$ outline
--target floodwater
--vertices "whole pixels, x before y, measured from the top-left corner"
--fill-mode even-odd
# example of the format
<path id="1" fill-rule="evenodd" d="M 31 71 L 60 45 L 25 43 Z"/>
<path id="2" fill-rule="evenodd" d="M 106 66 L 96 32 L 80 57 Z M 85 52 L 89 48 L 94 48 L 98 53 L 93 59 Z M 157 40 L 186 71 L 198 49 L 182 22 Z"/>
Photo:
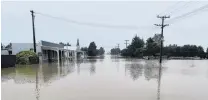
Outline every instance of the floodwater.
<path id="1" fill-rule="evenodd" d="M 162 65 L 159 65 L 157 60 L 148 60 L 116 58 L 112 58 L 106 55 L 104 59 L 88 59 L 81 61 L 71 62 L 73 61 L 67 61 L 58 64 L 56 63 L 49 64 L 45 63 L 38 65 L 18 66 L 15 68 L 10 68 L 2 69 L 1 81 L 2 85 L 2 100 L 208 100 L 208 60 L 168 60 L 164 61 Z"/>

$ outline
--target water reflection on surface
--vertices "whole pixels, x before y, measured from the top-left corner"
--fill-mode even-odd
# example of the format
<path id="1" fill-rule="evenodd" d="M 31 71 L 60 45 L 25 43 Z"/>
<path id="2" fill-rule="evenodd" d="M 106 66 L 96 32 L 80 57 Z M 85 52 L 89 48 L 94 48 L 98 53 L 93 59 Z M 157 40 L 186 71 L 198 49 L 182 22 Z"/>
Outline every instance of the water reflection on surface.
<path id="1" fill-rule="evenodd" d="M 14 68 L 10 68 L 2 69 L 1 81 L 2 83 L 2 99 L 5 100 L 107 100 L 139 100 L 137 99 L 146 100 L 207 100 L 208 96 L 206 95 L 208 92 L 208 68 L 208 64 L 206 60 L 187 61 L 188 60 L 175 60 L 165 61 L 161 66 L 157 60 L 152 60 L 130 59 L 111 57 L 108 56 L 104 58 L 94 59 L 87 59 L 76 61 L 63 61 L 59 63 L 43 63 L 36 65 L 18 66 Z M 194 67 L 190 66 L 194 64 Z"/>

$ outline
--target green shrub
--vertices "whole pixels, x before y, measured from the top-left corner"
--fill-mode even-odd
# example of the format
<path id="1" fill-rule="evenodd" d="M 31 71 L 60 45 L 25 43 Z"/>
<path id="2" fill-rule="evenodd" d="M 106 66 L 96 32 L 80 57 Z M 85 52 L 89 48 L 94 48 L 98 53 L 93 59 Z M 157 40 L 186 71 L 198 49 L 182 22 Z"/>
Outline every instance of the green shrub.
<path id="1" fill-rule="evenodd" d="M 23 51 L 19 52 L 16 56 L 16 63 L 19 64 L 35 64 L 39 63 L 39 58 L 35 52 L 31 51 Z"/>

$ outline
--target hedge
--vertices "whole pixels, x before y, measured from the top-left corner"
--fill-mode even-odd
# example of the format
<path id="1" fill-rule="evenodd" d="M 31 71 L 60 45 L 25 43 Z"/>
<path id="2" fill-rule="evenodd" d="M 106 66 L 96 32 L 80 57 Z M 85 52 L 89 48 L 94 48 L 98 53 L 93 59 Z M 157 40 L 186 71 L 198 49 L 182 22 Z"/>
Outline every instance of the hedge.
<path id="1" fill-rule="evenodd" d="M 39 58 L 35 52 L 31 51 L 23 51 L 19 52 L 16 56 L 16 63 L 19 64 L 38 64 L 39 62 Z"/>

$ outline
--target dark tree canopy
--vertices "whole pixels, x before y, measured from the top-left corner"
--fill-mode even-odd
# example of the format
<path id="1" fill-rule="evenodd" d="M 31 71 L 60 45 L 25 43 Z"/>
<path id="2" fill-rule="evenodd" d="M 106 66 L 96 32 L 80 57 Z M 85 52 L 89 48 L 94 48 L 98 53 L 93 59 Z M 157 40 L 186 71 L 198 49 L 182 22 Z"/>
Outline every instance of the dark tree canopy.
<path id="1" fill-rule="evenodd" d="M 99 51 L 98 49 L 98 55 L 104 55 L 105 51 L 103 47 L 100 47 Z"/>
<path id="2" fill-rule="evenodd" d="M 86 47 L 82 47 L 81 50 L 87 52 L 88 50 L 88 48 Z"/>
<path id="3" fill-rule="evenodd" d="M 65 44 L 63 42 L 59 42 L 59 44 L 64 46 Z"/>
<path id="4" fill-rule="evenodd" d="M 132 40 L 131 44 L 125 49 L 122 50 L 121 53 L 122 56 L 126 56 L 137 57 L 142 57 L 143 55 L 144 43 L 143 39 L 139 38 L 141 37 L 135 36 Z"/>
<path id="5" fill-rule="evenodd" d="M 148 38 L 146 41 L 146 47 L 144 53 L 144 55 L 149 56 L 154 56 L 158 53 L 160 52 L 160 48 L 158 44 L 157 45 L 157 41 L 156 43 L 152 38 Z"/>
<path id="6" fill-rule="evenodd" d="M 111 55 L 116 55 L 120 54 L 120 49 L 118 48 L 114 48 L 112 49 L 111 50 Z"/>
<path id="7" fill-rule="evenodd" d="M 208 49 L 207 47 L 206 53 L 206 57 L 208 60 Z"/>
<path id="8" fill-rule="evenodd" d="M 142 39 L 137 36 L 133 37 L 131 44 L 126 48 L 122 50 L 121 51 L 121 55 L 124 56 L 136 57 L 151 56 L 159 56 L 160 52 L 160 35 L 155 35 L 152 39 L 151 37 L 146 40 L 146 43 L 145 43 L 144 42 L 143 39 Z M 208 49 L 207 47 L 206 54 L 202 46 L 192 45 L 188 45 L 178 46 L 175 44 L 172 45 L 166 46 L 162 48 L 163 50 L 163 55 L 170 57 L 193 57 L 208 58 Z M 111 49 L 111 53 L 113 50 L 115 49 Z M 145 44 L 145 45 L 144 47 L 144 43 Z"/>
<path id="9" fill-rule="evenodd" d="M 71 46 L 71 43 L 70 45 L 68 41 L 66 45 L 67 46 Z"/>
<path id="10" fill-rule="evenodd" d="M 207 47 L 206 53 L 208 54 L 208 49 Z"/>
<path id="11" fill-rule="evenodd" d="M 103 47 L 101 47 L 98 49 L 96 49 L 97 47 L 95 43 L 96 42 L 91 42 L 89 46 L 90 47 L 82 47 L 81 50 L 86 52 L 88 56 L 93 56 L 104 55 L 105 51 Z"/>
<path id="12" fill-rule="evenodd" d="M 135 36 L 132 40 L 131 46 L 135 49 L 138 48 L 143 48 L 144 44 L 144 43 L 143 39 L 139 38 L 141 37 Z"/>
<path id="13" fill-rule="evenodd" d="M 202 46 L 190 45 L 179 46 L 175 45 L 171 45 L 164 47 L 164 55 L 179 57 L 196 57 L 196 56 L 201 58 L 205 58 L 206 56 L 206 55 Z"/>
<path id="14" fill-rule="evenodd" d="M 96 56 L 97 54 L 97 48 L 96 50 L 97 47 L 95 43 L 96 42 L 91 42 L 88 48 L 88 55 L 91 56 Z"/>

